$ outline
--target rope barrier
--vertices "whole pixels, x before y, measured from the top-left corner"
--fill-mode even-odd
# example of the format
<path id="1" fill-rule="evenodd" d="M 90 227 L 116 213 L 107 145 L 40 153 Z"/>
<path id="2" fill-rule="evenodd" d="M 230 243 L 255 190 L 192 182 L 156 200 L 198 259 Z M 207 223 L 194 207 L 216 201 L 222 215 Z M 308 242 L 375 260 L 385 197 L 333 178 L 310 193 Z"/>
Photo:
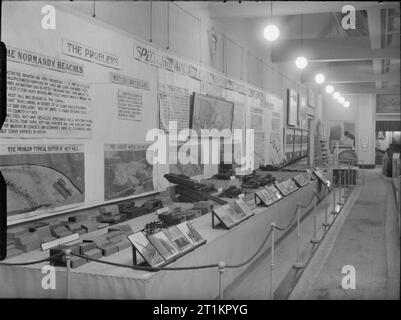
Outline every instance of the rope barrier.
<path id="1" fill-rule="evenodd" d="M 78 254 L 71 252 L 71 255 L 74 256 L 78 257 L 91 261 L 103 264 L 116 266 L 135 270 L 146 271 L 162 271 L 160 270 L 169 271 L 189 270 L 202 269 L 215 268 L 219 266 L 218 264 L 203 265 L 199 266 L 181 267 L 156 267 L 138 266 L 128 265 L 122 264 L 106 261 L 94 259 L 89 257 L 85 255 Z"/>
<path id="2" fill-rule="evenodd" d="M 28 262 L 16 263 L 6 263 L 0 262 L 0 266 L 25 266 L 30 265 L 37 264 L 53 260 L 54 259 L 57 257 L 64 255 L 64 253 L 62 252 L 59 253 L 54 255 L 46 258 L 44 259 Z"/>
<path id="3" fill-rule="evenodd" d="M 311 205 L 314 198 L 316 194 L 314 193 L 307 205 L 303 205 L 299 204 L 300 208 L 304 209 L 310 206 Z"/>
<path id="4" fill-rule="evenodd" d="M 71 252 L 70 255 L 78 257 L 86 260 L 103 264 L 126 268 L 134 270 L 145 271 L 170 271 L 193 270 L 215 268 L 219 268 L 219 264 L 217 263 L 205 265 L 184 267 L 156 267 L 140 266 L 128 265 L 112 262 L 95 259 L 85 255 L 78 254 Z M 322 200 L 317 194 L 315 191 L 309 202 L 305 205 L 297 204 L 295 211 L 288 224 L 284 227 L 282 227 L 275 225 L 274 228 L 270 228 L 265 238 L 259 247 L 253 255 L 245 261 L 241 263 L 230 265 L 226 265 L 227 268 L 238 268 L 243 266 L 251 262 L 261 251 L 265 245 L 269 238 L 272 233 L 273 229 L 281 231 L 285 231 L 291 226 L 295 219 L 297 213 L 298 207 L 302 208 L 306 208 L 310 206 L 315 196 L 316 196 L 320 203 Z M 29 262 L 17 263 L 1 263 L 0 261 L 0 266 L 23 266 L 37 264 L 53 260 L 54 259 L 65 254 L 63 251 L 57 254 L 44 259 Z"/>
<path id="5" fill-rule="evenodd" d="M 264 246 L 268 240 L 271 234 L 273 229 L 270 229 L 266 236 L 264 240 L 256 252 L 248 259 L 242 263 L 234 265 L 226 265 L 227 268 L 238 268 L 243 266 L 247 264 L 251 261 L 257 256 Z"/>
<path id="6" fill-rule="evenodd" d="M 292 224 L 296 216 L 297 212 L 298 205 L 297 205 L 293 214 L 292 218 L 291 218 L 289 223 L 284 227 L 280 227 L 276 225 L 275 228 L 276 229 L 280 231 L 284 231 L 288 229 Z"/>

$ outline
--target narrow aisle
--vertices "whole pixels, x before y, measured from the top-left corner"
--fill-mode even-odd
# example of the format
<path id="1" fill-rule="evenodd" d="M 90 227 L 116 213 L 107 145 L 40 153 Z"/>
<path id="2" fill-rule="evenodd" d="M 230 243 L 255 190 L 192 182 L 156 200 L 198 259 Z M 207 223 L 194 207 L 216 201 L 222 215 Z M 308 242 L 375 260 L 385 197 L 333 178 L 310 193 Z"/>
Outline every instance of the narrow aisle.
<path id="1" fill-rule="evenodd" d="M 400 258 L 399 254 L 400 246 L 396 220 L 396 213 L 391 181 L 382 177 L 380 170 L 367 170 L 365 185 L 362 189 L 360 194 L 337 237 L 333 248 L 319 273 L 314 280 L 311 287 L 305 290 L 305 299 L 399 299 L 399 278 Z M 342 280 L 346 275 L 341 273 L 344 265 L 352 265 L 355 269 L 355 289 L 343 289 Z"/>

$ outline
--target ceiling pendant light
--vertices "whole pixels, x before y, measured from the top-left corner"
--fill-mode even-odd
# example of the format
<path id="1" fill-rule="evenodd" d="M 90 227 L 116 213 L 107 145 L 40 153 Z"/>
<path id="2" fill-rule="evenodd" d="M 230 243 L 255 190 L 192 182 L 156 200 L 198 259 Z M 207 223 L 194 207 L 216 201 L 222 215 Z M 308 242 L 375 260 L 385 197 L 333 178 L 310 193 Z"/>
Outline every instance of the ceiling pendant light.
<path id="1" fill-rule="evenodd" d="M 307 64 L 308 66 L 308 61 L 305 57 L 301 56 L 300 56 L 298 57 L 297 57 L 295 61 L 295 66 L 296 64 L 297 68 L 302 69 L 306 68 Z"/>
<path id="2" fill-rule="evenodd" d="M 274 41 L 278 39 L 279 35 L 279 30 L 277 26 L 272 24 L 270 24 L 266 26 L 264 30 L 264 38 L 269 41 Z"/>
<path id="3" fill-rule="evenodd" d="M 340 98 L 340 93 L 338 92 L 334 92 L 333 97 L 334 99 L 338 100 L 339 96 Z"/>
<path id="4" fill-rule="evenodd" d="M 306 68 L 307 64 L 308 66 L 308 61 L 306 57 L 302 56 L 298 56 L 295 61 L 295 64 L 297 68 L 302 69 Z M 303 53 L 303 15 L 301 15 L 301 47 Z"/>
<path id="5" fill-rule="evenodd" d="M 349 101 L 345 101 L 343 105 L 344 105 L 345 108 L 348 108 L 350 106 L 350 102 Z"/>
<path id="6" fill-rule="evenodd" d="M 342 104 L 344 104 L 345 100 L 345 98 L 341 96 L 338 98 L 338 101 Z"/>
<path id="7" fill-rule="evenodd" d="M 325 79 L 325 78 L 324 74 L 320 73 L 319 73 L 315 75 L 315 82 L 319 84 L 320 84 L 324 83 Z"/>
<path id="8" fill-rule="evenodd" d="M 334 92 L 334 87 L 330 85 L 327 85 L 325 88 L 326 93 L 331 94 Z"/>
<path id="9" fill-rule="evenodd" d="M 273 4 L 271 0 L 270 21 L 270 22 L 264 29 L 264 38 L 269 41 L 273 41 L 277 40 L 280 34 L 280 32 L 277 26 L 273 24 L 272 25 L 273 8 Z"/>

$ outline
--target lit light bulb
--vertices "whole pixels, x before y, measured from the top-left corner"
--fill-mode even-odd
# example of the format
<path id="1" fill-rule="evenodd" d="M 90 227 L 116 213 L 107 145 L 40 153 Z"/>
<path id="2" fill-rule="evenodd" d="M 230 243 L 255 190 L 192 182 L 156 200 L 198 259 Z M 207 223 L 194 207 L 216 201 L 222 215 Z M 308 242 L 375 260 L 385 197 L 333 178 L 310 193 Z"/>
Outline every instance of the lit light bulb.
<path id="1" fill-rule="evenodd" d="M 302 69 L 306 68 L 307 64 L 308 66 L 308 61 L 305 57 L 301 56 L 296 58 L 295 63 L 297 67 L 297 68 Z"/>
<path id="2" fill-rule="evenodd" d="M 333 97 L 333 98 L 337 100 L 340 96 L 340 93 L 338 92 L 334 92 Z"/>
<path id="3" fill-rule="evenodd" d="M 344 103 L 344 107 L 347 108 L 350 106 L 350 102 L 349 101 L 345 101 Z"/>
<path id="4" fill-rule="evenodd" d="M 319 84 L 320 84 L 324 83 L 325 79 L 325 78 L 324 74 L 319 73 L 315 75 L 315 82 Z"/>
<path id="5" fill-rule="evenodd" d="M 334 87 L 330 85 L 327 85 L 325 88 L 326 93 L 331 94 L 334 92 Z"/>
<path id="6" fill-rule="evenodd" d="M 275 41 L 279 36 L 280 32 L 277 26 L 276 25 L 268 24 L 264 29 L 264 36 L 266 40 L 271 41 Z"/>
<path id="7" fill-rule="evenodd" d="M 345 98 L 340 96 L 338 99 L 338 100 L 342 105 L 345 101 Z"/>

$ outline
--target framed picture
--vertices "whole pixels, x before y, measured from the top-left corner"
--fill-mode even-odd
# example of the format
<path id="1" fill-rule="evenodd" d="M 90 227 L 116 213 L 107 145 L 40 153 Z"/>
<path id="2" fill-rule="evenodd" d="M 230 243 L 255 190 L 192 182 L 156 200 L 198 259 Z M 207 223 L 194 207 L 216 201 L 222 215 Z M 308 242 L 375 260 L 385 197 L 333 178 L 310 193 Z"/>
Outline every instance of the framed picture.
<path id="1" fill-rule="evenodd" d="M 298 96 L 297 92 L 292 89 L 287 89 L 287 125 L 296 127 L 298 123 Z"/>

